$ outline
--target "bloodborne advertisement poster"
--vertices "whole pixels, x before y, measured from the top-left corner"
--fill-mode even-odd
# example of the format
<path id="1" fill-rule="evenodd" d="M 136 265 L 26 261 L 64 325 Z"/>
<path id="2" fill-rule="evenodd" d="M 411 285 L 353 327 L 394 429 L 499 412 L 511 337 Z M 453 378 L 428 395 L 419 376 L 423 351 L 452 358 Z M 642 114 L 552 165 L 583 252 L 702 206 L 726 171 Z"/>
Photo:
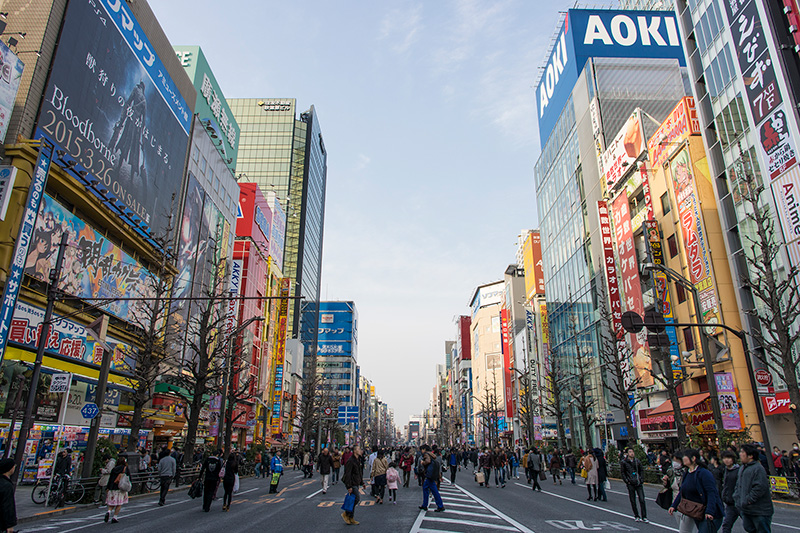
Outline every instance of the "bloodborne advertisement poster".
<path id="1" fill-rule="evenodd" d="M 191 112 L 126 3 L 121 0 L 74 0 L 69 2 L 55 58 L 37 122 L 35 137 L 49 139 L 65 159 L 77 161 L 76 171 L 85 170 L 100 183 L 95 185 L 98 196 L 103 189 L 108 199 L 124 206 L 149 226 L 151 234 L 158 235 L 166 226 L 168 216 L 179 202 L 189 131 Z"/>

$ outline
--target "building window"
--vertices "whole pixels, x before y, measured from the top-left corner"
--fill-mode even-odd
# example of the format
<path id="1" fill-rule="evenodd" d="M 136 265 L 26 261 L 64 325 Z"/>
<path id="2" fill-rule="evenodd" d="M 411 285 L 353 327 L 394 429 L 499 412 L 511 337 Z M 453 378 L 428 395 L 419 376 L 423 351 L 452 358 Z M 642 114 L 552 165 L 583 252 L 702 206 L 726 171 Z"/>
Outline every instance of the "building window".
<path id="1" fill-rule="evenodd" d="M 676 284 L 676 293 L 678 301 L 678 303 L 682 303 L 686 301 L 686 294 L 685 290 L 682 285 Z"/>
<path id="2" fill-rule="evenodd" d="M 672 234 L 667 240 L 668 247 L 670 256 L 670 258 L 674 258 L 678 253 L 678 249 L 676 235 Z"/>
<path id="3" fill-rule="evenodd" d="M 693 351 L 695 348 L 693 333 L 692 328 L 688 327 L 683 329 L 684 340 L 686 351 Z"/>
<path id="4" fill-rule="evenodd" d="M 670 202 L 668 193 L 665 192 L 660 198 L 662 210 L 663 215 L 664 215 L 668 214 L 671 210 L 671 204 Z"/>

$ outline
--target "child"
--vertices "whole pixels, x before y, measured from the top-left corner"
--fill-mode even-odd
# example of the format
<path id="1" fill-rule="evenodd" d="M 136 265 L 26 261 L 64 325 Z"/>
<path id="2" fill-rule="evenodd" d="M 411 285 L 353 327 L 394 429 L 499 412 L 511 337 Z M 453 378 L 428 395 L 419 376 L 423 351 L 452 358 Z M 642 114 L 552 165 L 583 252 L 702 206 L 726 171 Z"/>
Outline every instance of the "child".
<path id="1" fill-rule="evenodd" d="M 396 506 L 397 500 L 397 492 L 398 486 L 400 479 L 400 475 L 397 469 L 397 465 L 395 462 L 391 462 L 387 470 L 386 475 L 387 482 L 389 493 L 389 498 Z"/>

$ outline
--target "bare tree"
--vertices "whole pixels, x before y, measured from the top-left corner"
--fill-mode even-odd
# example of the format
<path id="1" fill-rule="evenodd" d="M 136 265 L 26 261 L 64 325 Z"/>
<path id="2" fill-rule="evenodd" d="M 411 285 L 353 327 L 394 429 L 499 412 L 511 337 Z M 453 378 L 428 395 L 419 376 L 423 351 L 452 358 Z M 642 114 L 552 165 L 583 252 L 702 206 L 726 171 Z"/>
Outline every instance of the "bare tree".
<path id="1" fill-rule="evenodd" d="M 233 424 L 241 418 L 246 412 L 241 411 L 235 416 L 236 405 L 246 400 L 252 401 L 254 393 L 254 386 L 256 378 L 252 372 L 252 364 L 244 358 L 250 354 L 249 350 L 245 349 L 239 339 L 245 332 L 241 332 L 236 338 L 231 338 L 227 341 L 231 344 L 225 367 L 228 373 L 226 397 L 226 404 L 223 411 L 224 435 L 223 450 L 231 450 Z"/>
<path id="2" fill-rule="evenodd" d="M 796 436 L 800 440 L 800 391 L 798 387 L 798 369 L 800 365 L 800 351 L 797 346 L 800 335 L 798 320 L 800 316 L 800 288 L 798 284 L 799 267 L 795 264 L 782 264 L 780 257 L 782 244 L 778 243 L 775 234 L 775 224 L 768 205 L 762 198 L 764 187 L 763 182 L 746 172 L 746 187 L 743 191 L 743 197 L 751 208 L 746 218 L 755 228 L 755 237 L 743 232 L 749 247 L 745 247 L 748 271 L 743 281 L 757 300 L 757 306 L 748 312 L 757 319 L 761 328 L 753 328 L 750 333 L 762 349 L 755 351 L 758 358 L 787 385 Z M 781 275 L 781 265 L 784 271 Z"/>
<path id="3" fill-rule="evenodd" d="M 585 357 L 578 355 L 576 358 L 578 365 L 577 372 L 572 380 L 577 385 L 569 387 L 569 392 L 573 399 L 572 401 L 581 416 L 586 441 L 585 443 L 589 448 L 593 447 L 591 431 L 593 420 L 589 413 L 594 405 L 594 400 L 589 389 L 591 385 L 589 382 L 592 370 L 594 367 L 589 357 Z M 571 428 L 571 432 L 574 433 L 574 428 Z M 577 335 L 575 338 L 577 348 Z"/>
<path id="4" fill-rule="evenodd" d="M 546 400 L 543 405 L 543 408 L 546 413 L 556 418 L 557 437 L 559 442 L 559 447 L 566 447 L 566 439 L 564 425 L 565 410 L 562 401 L 562 391 L 558 382 L 564 378 L 559 365 L 553 357 L 545 374 L 545 396 Z"/>

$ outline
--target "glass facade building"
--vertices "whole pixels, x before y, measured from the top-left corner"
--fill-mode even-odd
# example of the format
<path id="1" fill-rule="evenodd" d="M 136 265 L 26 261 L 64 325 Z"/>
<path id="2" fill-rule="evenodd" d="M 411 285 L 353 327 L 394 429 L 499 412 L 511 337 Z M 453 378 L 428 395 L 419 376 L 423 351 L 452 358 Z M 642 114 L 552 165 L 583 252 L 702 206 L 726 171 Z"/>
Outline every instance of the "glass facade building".
<path id="1" fill-rule="evenodd" d="M 250 99 L 229 99 L 228 103 L 241 129 L 236 171 L 239 180 L 258 183 L 264 190 L 275 191 L 285 209 L 287 218 L 284 254 L 283 275 L 294 280 L 293 294 L 303 296 L 306 302 L 312 302 L 318 305 L 320 292 L 327 164 L 327 156 L 317 115 L 314 106 L 297 116 L 295 99 Z M 296 300 L 290 307 L 289 316 L 292 337 L 298 338 L 300 331 L 300 301 Z M 312 340 L 312 350 L 316 351 L 316 340 Z"/>

